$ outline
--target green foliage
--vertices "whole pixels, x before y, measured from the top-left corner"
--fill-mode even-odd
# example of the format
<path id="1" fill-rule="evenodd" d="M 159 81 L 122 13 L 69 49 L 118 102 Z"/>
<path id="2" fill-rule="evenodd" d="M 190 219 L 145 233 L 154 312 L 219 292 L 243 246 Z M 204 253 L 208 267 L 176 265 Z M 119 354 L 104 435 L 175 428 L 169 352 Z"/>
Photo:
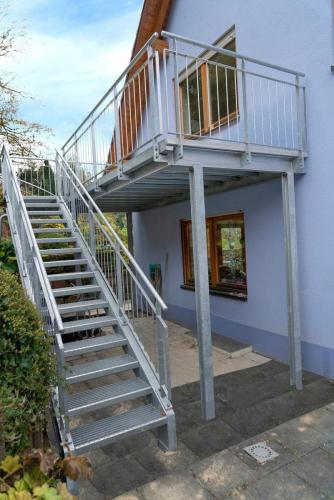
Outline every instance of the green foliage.
<path id="1" fill-rule="evenodd" d="M 123 243 L 127 246 L 128 242 L 126 214 L 124 213 L 104 213 L 104 215 L 113 228 L 121 239 Z"/>
<path id="2" fill-rule="evenodd" d="M 26 183 L 30 183 L 25 186 L 24 183 L 22 187 L 26 189 L 26 194 L 29 195 L 39 194 L 38 189 L 39 188 L 51 193 L 55 193 L 55 177 L 52 169 L 49 164 L 48 160 L 45 160 L 42 165 L 40 163 L 33 160 L 29 160 L 23 168 L 19 168 L 18 173 L 19 178 Z"/>
<path id="3" fill-rule="evenodd" d="M 51 340 L 45 337 L 40 317 L 34 305 L 26 296 L 16 276 L 4 270 L 0 269 L 0 378 L 0 406 L 4 414 L 4 433 L 6 450 L 11 453 L 16 453 L 21 451 L 27 446 L 30 432 L 34 429 L 39 428 L 45 421 L 45 412 L 48 405 L 50 386 L 55 380 L 55 363 L 54 356 L 50 354 L 52 349 Z"/>
<path id="4" fill-rule="evenodd" d="M 11 273 L 17 273 L 18 271 L 17 259 L 16 258 L 14 246 L 11 240 L 12 239 L 8 239 L 0 242 L 0 269 L 3 269 Z"/>
<path id="5" fill-rule="evenodd" d="M 51 450 L 45 452 L 40 449 L 34 449 L 24 453 L 22 457 L 18 456 L 7 456 L 0 464 L 0 500 L 31 500 L 35 499 L 46 500 L 74 500 L 74 497 L 69 492 L 65 484 L 59 481 L 61 474 L 64 474 L 71 479 L 75 480 L 80 478 L 91 479 L 92 475 L 92 468 L 89 460 L 85 457 L 78 457 L 71 455 L 62 460 Z"/>

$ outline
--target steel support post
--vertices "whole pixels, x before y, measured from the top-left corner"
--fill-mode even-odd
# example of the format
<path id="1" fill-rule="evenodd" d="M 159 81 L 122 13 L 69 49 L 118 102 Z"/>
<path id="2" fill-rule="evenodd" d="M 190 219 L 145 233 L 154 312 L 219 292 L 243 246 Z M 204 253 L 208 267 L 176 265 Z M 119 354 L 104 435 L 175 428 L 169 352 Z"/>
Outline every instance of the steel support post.
<path id="1" fill-rule="evenodd" d="M 288 321 L 289 347 L 290 369 L 290 384 L 295 386 L 299 391 L 303 389 L 302 374 L 301 345 L 300 312 L 299 307 L 298 265 L 297 244 L 296 217 L 294 179 L 294 172 L 282 173 L 282 190 L 285 242 L 286 254 L 287 276 L 287 283 Z"/>
<path id="2" fill-rule="evenodd" d="M 134 255 L 134 248 L 133 231 L 133 227 L 132 212 L 128 212 L 126 213 L 127 227 L 127 235 L 128 249 L 131 254 Z"/>
<path id="3" fill-rule="evenodd" d="M 190 195 L 194 262 L 196 306 L 197 324 L 197 332 L 199 348 L 199 356 L 200 378 L 202 413 L 203 417 L 208 420 L 215 417 L 215 410 L 213 372 L 212 344 L 211 331 L 209 291 L 208 266 L 207 243 L 206 233 L 205 201 L 203 171 L 203 167 L 197 165 L 189 170 Z"/>

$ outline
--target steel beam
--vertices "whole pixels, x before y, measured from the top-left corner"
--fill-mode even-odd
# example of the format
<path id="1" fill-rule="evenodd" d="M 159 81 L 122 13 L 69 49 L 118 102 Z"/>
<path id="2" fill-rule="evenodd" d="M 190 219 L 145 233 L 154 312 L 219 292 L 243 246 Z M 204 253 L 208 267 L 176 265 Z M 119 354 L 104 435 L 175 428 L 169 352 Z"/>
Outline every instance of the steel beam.
<path id="1" fill-rule="evenodd" d="M 287 277 L 288 326 L 289 342 L 290 374 L 290 384 L 295 386 L 297 390 L 302 390 L 303 386 L 302 377 L 301 335 L 300 322 L 299 297 L 298 274 L 298 261 L 297 242 L 296 219 L 295 194 L 294 183 L 294 172 L 289 172 L 282 175 L 282 188 L 283 208 L 286 255 Z"/>
<path id="2" fill-rule="evenodd" d="M 199 348 L 199 357 L 200 377 L 202 416 L 207 420 L 215 418 L 214 384 L 213 383 L 213 364 L 209 291 L 208 266 L 205 209 L 205 200 L 203 176 L 203 167 L 196 166 L 190 169 L 189 174 L 191 213 L 194 262 L 196 306 L 197 324 L 197 333 Z"/>

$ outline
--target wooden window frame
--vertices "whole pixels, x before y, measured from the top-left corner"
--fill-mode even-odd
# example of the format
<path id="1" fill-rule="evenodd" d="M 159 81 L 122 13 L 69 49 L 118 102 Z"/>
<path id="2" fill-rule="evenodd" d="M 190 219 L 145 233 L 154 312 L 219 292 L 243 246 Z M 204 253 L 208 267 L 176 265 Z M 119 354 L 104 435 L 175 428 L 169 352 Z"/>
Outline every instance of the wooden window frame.
<path id="1" fill-rule="evenodd" d="M 236 72 L 236 110 L 223 116 L 218 120 L 212 123 L 211 114 L 211 104 L 209 82 L 209 66 L 206 61 L 208 61 L 217 53 L 211 50 L 207 50 L 198 57 L 203 62 L 199 65 L 195 63 L 190 64 L 188 68 L 181 71 L 179 75 L 179 93 L 181 129 L 184 134 L 188 137 L 197 138 L 206 135 L 220 127 L 235 121 L 239 118 L 238 78 L 238 74 Z M 201 129 L 194 133 L 189 134 L 184 130 L 183 115 L 183 103 L 182 86 L 186 79 L 188 78 L 196 72 L 196 67 L 201 77 L 202 92 L 203 114 L 202 118 Z M 224 48 L 234 40 L 236 41 L 235 27 L 233 25 L 219 40 L 213 43 L 219 48 Z"/>
<path id="2" fill-rule="evenodd" d="M 240 298 L 244 300 L 247 299 L 247 272 L 246 255 L 244 212 L 234 212 L 216 216 L 206 217 L 206 225 L 209 230 L 209 243 L 208 248 L 210 253 L 211 271 L 211 278 L 209 281 L 210 293 L 230 296 Z M 246 278 L 246 285 L 232 284 L 221 284 L 219 281 L 218 254 L 217 255 L 216 232 L 215 230 L 217 223 L 223 220 L 236 220 L 242 222 L 242 235 L 244 243 L 243 248 Z M 194 280 L 190 278 L 192 273 L 191 269 L 189 237 L 189 227 L 191 224 L 191 220 L 181 220 L 181 233 L 182 251 L 183 273 L 183 281 L 182 288 L 194 290 L 195 286 Z"/>

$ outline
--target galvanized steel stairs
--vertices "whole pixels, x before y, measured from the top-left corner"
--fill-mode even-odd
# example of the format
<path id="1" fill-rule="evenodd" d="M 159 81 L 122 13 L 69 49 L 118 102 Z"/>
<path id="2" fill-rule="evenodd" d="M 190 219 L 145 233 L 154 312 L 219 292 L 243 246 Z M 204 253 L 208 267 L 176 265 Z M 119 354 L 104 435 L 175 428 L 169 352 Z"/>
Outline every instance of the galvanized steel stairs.
<path id="1" fill-rule="evenodd" d="M 65 365 L 65 416 L 58 416 L 69 420 L 65 426 L 69 430 L 62 435 L 62 439 L 67 441 L 67 445 L 75 454 L 108 444 L 133 434 L 147 430 L 156 429 L 161 446 L 167 449 L 175 449 L 175 417 L 170 403 L 157 385 L 149 382 L 150 378 L 145 361 L 145 353 L 141 353 L 126 327 L 117 315 L 115 304 L 101 284 L 101 271 L 97 269 L 96 263 L 85 247 L 79 230 L 74 226 L 69 212 L 59 198 L 53 196 L 47 197 L 24 197 L 24 200 L 31 224 L 64 326 L 61 335 L 63 346 L 63 358 Z M 130 409 L 113 414 L 114 407 L 130 400 L 137 403 Z M 77 417 L 87 415 L 91 418 L 87 423 L 77 422 Z M 107 410 L 107 414 L 101 418 L 94 413 L 98 410 Z"/>

